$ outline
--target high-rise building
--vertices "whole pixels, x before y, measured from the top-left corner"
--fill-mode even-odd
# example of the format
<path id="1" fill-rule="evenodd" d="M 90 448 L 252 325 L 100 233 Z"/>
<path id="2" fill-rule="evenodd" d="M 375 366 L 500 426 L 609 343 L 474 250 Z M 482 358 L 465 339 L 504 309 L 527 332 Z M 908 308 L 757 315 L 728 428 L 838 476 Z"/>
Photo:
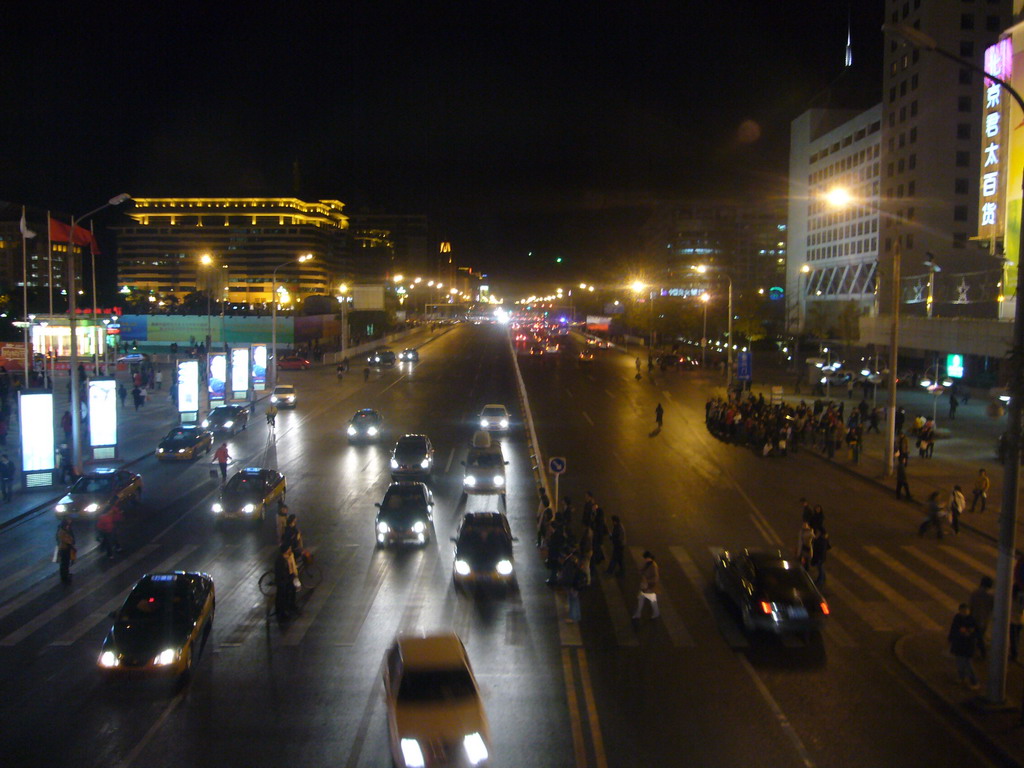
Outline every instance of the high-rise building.
<path id="1" fill-rule="evenodd" d="M 431 261 L 433 249 L 429 228 L 429 221 L 427 215 L 357 212 L 349 215 L 349 228 L 353 271 L 357 279 L 364 282 L 382 282 L 398 274 L 409 276 L 417 275 L 434 277 L 434 265 Z"/>
<path id="2" fill-rule="evenodd" d="M 45 311 L 47 300 L 42 297 L 52 290 L 55 295 L 55 307 L 60 311 L 66 308 L 66 300 L 63 293 L 67 285 L 67 262 L 68 242 L 49 242 L 48 234 L 47 211 L 30 207 L 26 209 L 26 228 L 35 233 L 35 237 L 25 239 L 25 262 L 23 270 L 22 235 L 20 229 L 22 206 L 12 203 L 0 202 L 0 284 L 9 291 L 16 289 L 20 291 L 27 278 L 31 305 L 35 296 L 35 306 L 38 311 Z M 74 245 L 75 279 L 78 290 L 83 290 L 83 271 L 82 246 Z M 56 213 L 50 213 L 53 218 L 66 222 L 69 217 Z"/>
<path id="3" fill-rule="evenodd" d="M 134 198 L 134 207 L 126 213 L 133 223 L 117 227 L 119 285 L 124 293 L 143 292 L 162 299 L 172 296 L 179 301 L 197 290 L 213 290 L 217 297 L 237 305 L 252 306 L 269 304 L 275 288 L 280 297 L 298 302 L 311 295 L 332 295 L 342 280 L 351 278 L 345 261 L 348 218 L 343 212 L 343 203 L 333 200 L 306 202 L 293 198 Z M 299 263 L 299 256 L 312 253 L 312 260 Z M 276 286 L 271 283 L 276 268 Z"/>

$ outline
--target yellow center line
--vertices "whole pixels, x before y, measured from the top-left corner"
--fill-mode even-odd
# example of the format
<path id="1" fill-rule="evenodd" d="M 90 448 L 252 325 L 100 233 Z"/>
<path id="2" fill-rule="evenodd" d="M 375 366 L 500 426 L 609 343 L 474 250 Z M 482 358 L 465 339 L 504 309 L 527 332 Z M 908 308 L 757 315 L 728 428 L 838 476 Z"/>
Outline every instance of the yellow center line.
<path id="1" fill-rule="evenodd" d="M 562 658 L 573 742 L 575 759 L 576 768 L 587 768 L 588 763 L 584 744 L 576 690 L 570 651 L 568 648 L 562 648 Z"/>
<path id="2" fill-rule="evenodd" d="M 585 704 L 586 704 L 590 731 L 595 754 L 597 768 L 607 768 L 607 760 L 605 755 L 601 730 L 589 673 L 585 650 L 581 647 L 578 653 L 578 661 L 580 668 L 580 675 L 583 688 Z"/>

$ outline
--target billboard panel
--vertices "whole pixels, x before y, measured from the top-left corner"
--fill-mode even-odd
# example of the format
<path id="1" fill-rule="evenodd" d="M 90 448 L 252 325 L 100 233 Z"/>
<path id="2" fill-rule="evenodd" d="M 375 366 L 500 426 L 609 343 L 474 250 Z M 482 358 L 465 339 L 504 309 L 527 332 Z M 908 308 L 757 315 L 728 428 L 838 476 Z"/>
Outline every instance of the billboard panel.
<path id="1" fill-rule="evenodd" d="M 265 390 L 266 386 L 267 348 L 267 344 L 257 344 L 252 346 L 252 381 L 254 390 L 259 391 Z"/>
<path id="2" fill-rule="evenodd" d="M 247 393 L 249 388 L 249 347 L 236 347 L 231 350 L 231 391 L 234 393 Z"/>
<path id="3" fill-rule="evenodd" d="M 179 413 L 188 413 L 199 412 L 199 360 L 184 360 L 177 363 L 177 407 Z"/>
<path id="4" fill-rule="evenodd" d="M 587 315 L 586 322 L 587 330 L 594 331 L 601 331 L 608 332 L 612 317 L 607 316 L 603 316 Z"/>
<path id="5" fill-rule="evenodd" d="M 117 408 L 116 382 L 112 379 L 93 379 L 88 383 L 89 431 L 90 447 L 117 445 Z"/>
<path id="6" fill-rule="evenodd" d="M 225 398 L 227 367 L 226 355 L 223 353 L 209 354 L 209 367 L 208 390 L 210 400 L 224 400 Z"/>
<path id="7" fill-rule="evenodd" d="M 20 430 L 23 462 L 23 471 L 28 472 L 47 471 L 55 468 L 55 455 L 53 397 L 51 393 L 24 393 L 20 394 L 20 424 L 36 424 L 38 428 Z"/>
<path id="8" fill-rule="evenodd" d="M 384 298 L 384 285 L 377 285 L 375 286 L 356 286 L 352 287 L 353 307 L 353 311 L 379 311 L 385 309 Z"/>

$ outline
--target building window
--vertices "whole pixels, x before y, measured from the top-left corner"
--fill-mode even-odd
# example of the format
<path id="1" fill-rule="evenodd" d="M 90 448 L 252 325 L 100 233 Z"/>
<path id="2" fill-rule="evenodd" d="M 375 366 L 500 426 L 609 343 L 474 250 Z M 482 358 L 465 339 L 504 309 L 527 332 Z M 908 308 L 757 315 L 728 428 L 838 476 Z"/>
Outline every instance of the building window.
<path id="1" fill-rule="evenodd" d="M 906 134 L 902 133 L 900 135 L 899 133 L 898 145 L 901 149 L 905 146 L 906 142 Z"/>
<path id="2" fill-rule="evenodd" d="M 913 248 L 914 242 L 914 238 L 913 234 L 906 234 L 906 246 L 908 250 Z"/>
<path id="3" fill-rule="evenodd" d="M 970 96 L 959 96 L 957 102 L 957 107 L 959 112 L 971 112 L 971 100 Z"/>
<path id="4" fill-rule="evenodd" d="M 887 164 L 887 177 L 892 177 L 894 173 L 894 164 L 891 162 Z"/>
<path id="5" fill-rule="evenodd" d="M 897 63 L 895 60 L 891 63 L 890 68 L 890 76 L 894 77 L 897 73 Z"/>
<path id="6" fill-rule="evenodd" d="M 959 222 L 967 221 L 968 211 L 967 206 L 963 205 L 958 205 L 954 207 L 954 221 L 961 221 Z"/>
<path id="7" fill-rule="evenodd" d="M 973 41 L 960 41 L 960 56 L 967 58 L 973 57 L 974 49 Z"/>
<path id="8" fill-rule="evenodd" d="M 916 191 L 916 181 L 912 180 L 908 184 L 908 196 L 914 197 Z"/>
<path id="9" fill-rule="evenodd" d="M 903 198 L 904 194 L 904 185 L 900 184 L 897 187 L 897 198 Z"/>
<path id="10" fill-rule="evenodd" d="M 969 184 L 967 179 L 959 178 L 955 180 L 954 189 L 955 194 L 968 194 Z"/>
<path id="11" fill-rule="evenodd" d="M 906 217 L 908 221 L 912 221 L 914 219 L 915 213 L 915 208 L 913 207 L 909 207 L 911 208 L 908 208 Z"/>
<path id="12" fill-rule="evenodd" d="M 974 19 L 973 14 L 961 14 L 960 29 L 963 30 L 974 30 Z"/>
<path id="13" fill-rule="evenodd" d="M 889 126 L 894 128 L 896 120 L 896 115 L 895 111 L 889 113 Z"/>
<path id="14" fill-rule="evenodd" d="M 907 110 L 907 106 L 902 106 L 900 109 L 900 122 L 904 122 L 906 120 Z"/>
<path id="15" fill-rule="evenodd" d="M 917 128 L 913 127 L 910 131 L 910 142 L 915 143 L 917 139 Z"/>
<path id="16" fill-rule="evenodd" d="M 955 165 L 958 167 L 970 167 L 970 152 L 966 151 L 957 151 L 955 154 Z"/>
<path id="17" fill-rule="evenodd" d="M 912 53 L 912 63 L 916 64 L 918 62 L 919 58 L 920 51 L 919 50 L 915 48 Z"/>
<path id="18" fill-rule="evenodd" d="M 911 89 L 916 90 L 918 86 L 918 76 L 916 73 L 911 76 Z"/>
<path id="19" fill-rule="evenodd" d="M 997 16 L 986 16 L 986 29 L 991 32 L 997 32 L 1001 31 L 1001 27 L 1000 18 Z"/>
<path id="20" fill-rule="evenodd" d="M 911 104 L 910 109 L 910 113 L 911 117 L 917 116 L 918 112 L 918 101 L 914 100 Z"/>
<path id="21" fill-rule="evenodd" d="M 953 246 L 956 248 L 962 248 L 966 247 L 967 237 L 966 233 L 953 233 Z"/>
<path id="22" fill-rule="evenodd" d="M 909 170 L 914 170 L 916 167 L 916 154 L 910 154 L 908 161 L 908 166 Z"/>
<path id="23" fill-rule="evenodd" d="M 895 101 L 896 95 L 896 91 L 895 87 L 891 87 L 889 91 L 889 99 L 890 103 Z"/>
<path id="24" fill-rule="evenodd" d="M 959 83 L 962 85 L 970 85 L 972 82 L 972 73 L 970 69 L 961 68 L 959 71 Z"/>
<path id="25" fill-rule="evenodd" d="M 971 125 L 968 123 L 961 123 L 957 125 L 957 139 L 971 139 Z"/>
<path id="26" fill-rule="evenodd" d="M 901 97 L 906 95 L 907 91 L 907 83 L 905 80 L 900 83 L 900 95 Z"/>

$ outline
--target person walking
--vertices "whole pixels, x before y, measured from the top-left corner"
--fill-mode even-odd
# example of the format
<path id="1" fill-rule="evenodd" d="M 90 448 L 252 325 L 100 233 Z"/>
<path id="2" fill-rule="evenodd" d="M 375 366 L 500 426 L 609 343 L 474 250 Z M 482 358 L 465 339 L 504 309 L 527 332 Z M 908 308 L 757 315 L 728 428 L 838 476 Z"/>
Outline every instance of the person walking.
<path id="1" fill-rule="evenodd" d="M 291 548 L 288 543 L 281 543 L 275 560 L 274 573 L 274 578 L 276 590 L 275 603 L 275 612 L 279 620 L 285 620 L 297 611 L 295 582 L 298 581 L 298 572 Z"/>
<path id="2" fill-rule="evenodd" d="M 276 416 L 278 412 L 278 408 L 272 402 L 266 411 L 266 419 L 268 426 L 272 429 L 276 428 Z"/>
<path id="3" fill-rule="evenodd" d="M 70 571 L 70 566 L 76 560 L 77 551 L 75 546 L 76 542 L 70 519 L 64 518 L 60 523 L 56 532 L 57 561 L 59 565 L 60 580 L 65 584 L 70 583 L 72 575 Z"/>
<path id="4" fill-rule="evenodd" d="M 592 521 L 594 552 L 591 562 L 592 570 L 596 570 L 597 566 L 604 562 L 605 558 L 603 550 L 603 542 L 608 533 L 603 508 L 595 501 Z"/>
<path id="5" fill-rule="evenodd" d="M 949 420 L 955 420 L 956 411 L 959 405 L 959 401 L 955 393 L 950 393 L 949 410 Z"/>
<path id="6" fill-rule="evenodd" d="M 278 543 L 281 543 L 287 526 L 287 521 L 289 513 L 289 509 L 287 505 L 279 501 L 276 518 L 276 530 Z"/>
<path id="7" fill-rule="evenodd" d="M 991 484 L 991 481 L 985 469 L 981 468 L 978 472 L 978 475 L 975 480 L 972 493 L 973 497 L 970 512 L 974 513 L 979 500 L 981 501 L 981 512 L 985 511 L 987 499 L 987 494 Z"/>
<path id="8" fill-rule="evenodd" d="M 817 573 L 814 578 L 815 585 L 820 588 L 824 587 L 826 579 L 825 568 L 825 562 L 827 558 L 827 553 L 831 546 L 829 534 L 823 527 L 812 530 L 814 535 L 811 544 L 811 550 L 810 565 L 817 568 Z"/>
<path id="9" fill-rule="evenodd" d="M 570 553 L 564 560 L 560 573 L 560 580 L 567 590 L 568 613 L 566 623 L 578 623 L 581 619 L 580 592 L 585 588 L 588 570 L 576 553 Z"/>
<path id="10" fill-rule="evenodd" d="M 123 519 L 123 515 L 115 502 L 96 519 L 96 530 L 100 540 L 100 547 L 106 554 L 108 559 L 113 559 L 116 551 L 120 553 L 121 549 L 117 536 L 117 527 Z"/>
<path id="11" fill-rule="evenodd" d="M 612 526 L 610 534 L 611 548 L 611 557 L 606 572 L 609 576 L 615 574 L 624 575 L 624 549 L 626 541 L 626 532 L 618 515 L 611 515 Z"/>
<path id="12" fill-rule="evenodd" d="M 906 467 L 907 463 L 906 457 L 899 457 L 896 462 L 896 497 L 899 501 L 901 497 L 901 492 L 905 491 L 907 500 L 912 502 L 912 498 L 907 479 Z"/>
<path id="13" fill-rule="evenodd" d="M 3 502 L 10 502 L 12 498 L 13 481 L 15 472 L 15 465 L 5 452 L 4 454 L 0 454 L 0 491 L 2 491 L 2 498 Z"/>
<path id="14" fill-rule="evenodd" d="M 363 375 L 364 383 L 367 383 L 370 376 L 370 369 L 369 367 L 365 367 L 363 371 Z"/>
<path id="15" fill-rule="evenodd" d="M 934 526 L 939 540 L 943 538 L 942 526 L 943 510 L 939 502 L 939 491 L 933 491 L 928 497 L 926 509 L 926 517 L 919 527 L 918 532 L 919 537 L 923 537 L 927 531 L 929 527 Z"/>
<path id="16" fill-rule="evenodd" d="M 544 547 L 550 535 L 554 519 L 554 514 L 550 504 L 545 504 L 543 509 L 538 518 L 537 533 L 537 548 Z"/>
<path id="17" fill-rule="evenodd" d="M 979 684 L 973 668 L 972 659 L 975 651 L 977 631 L 977 621 L 971 614 L 968 604 L 960 604 L 957 613 L 953 618 L 947 638 L 950 647 L 950 651 L 955 660 L 957 673 L 959 681 L 972 689 L 977 689 Z"/>
<path id="18" fill-rule="evenodd" d="M 563 498 L 563 507 L 560 514 L 562 523 L 565 528 L 567 533 L 571 533 L 572 527 L 572 520 L 574 512 L 570 496 L 566 494 Z"/>
<path id="19" fill-rule="evenodd" d="M 663 422 L 663 418 L 664 410 L 660 402 L 656 405 L 655 414 L 657 426 L 659 430 L 662 428 Z"/>
<path id="20" fill-rule="evenodd" d="M 71 443 L 72 439 L 73 421 L 69 410 L 66 409 L 61 419 L 61 427 L 65 435 L 65 442 Z"/>
<path id="21" fill-rule="evenodd" d="M 955 485 L 949 500 L 949 506 L 951 525 L 955 535 L 959 535 L 959 521 L 961 513 L 966 509 L 966 501 L 960 485 Z"/>
<path id="22" fill-rule="evenodd" d="M 219 465 L 222 481 L 222 483 L 226 482 L 227 468 L 228 463 L 232 458 L 229 453 L 226 443 L 222 443 L 215 452 L 214 459 Z"/>
<path id="23" fill-rule="evenodd" d="M 135 412 L 143 405 L 143 397 L 141 388 L 139 386 L 135 386 L 132 391 L 132 395 Z"/>
<path id="24" fill-rule="evenodd" d="M 593 532 L 592 528 L 588 526 L 584 526 L 578 542 L 577 551 L 577 564 L 584 573 L 584 586 L 589 586 L 591 578 L 591 566 L 593 555 Z"/>
<path id="25" fill-rule="evenodd" d="M 796 556 L 805 570 L 809 570 L 812 556 L 812 546 L 815 533 L 809 522 L 802 522 L 798 537 L 798 541 L 796 547 Z"/>
<path id="26" fill-rule="evenodd" d="M 163 378 L 163 374 L 162 370 L 157 370 L 154 375 L 155 387 L 158 390 L 162 389 Z"/>
<path id="27" fill-rule="evenodd" d="M 651 551 L 647 550 L 643 554 L 643 562 L 640 567 L 640 583 L 637 606 L 632 618 L 634 628 L 638 628 L 645 604 L 650 602 L 652 610 L 651 618 L 656 619 L 660 617 L 660 612 L 657 599 L 657 594 L 659 578 L 659 571 L 657 563 Z"/>
<path id="28" fill-rule="evenodd" d="M 126 388 L 123 382 L 118 384 L 117 391 L 117 395 L 120 401 L 122 409 L 126 407 L 126 401 L 128 393 Z"/>
<path id="29" fill-rule="evenodd" d="M 970 596 L 968 602 L 970 613 L 977 625 L 976 640 L 979 655 L 982 659 L 986 658 L 986 651 L 985 638 L 988 626 L 994 607 L 994 597 L 992 591 L 994 583 L 992 578 L 986 575 L 980 578 L 979 585 Z"/>

